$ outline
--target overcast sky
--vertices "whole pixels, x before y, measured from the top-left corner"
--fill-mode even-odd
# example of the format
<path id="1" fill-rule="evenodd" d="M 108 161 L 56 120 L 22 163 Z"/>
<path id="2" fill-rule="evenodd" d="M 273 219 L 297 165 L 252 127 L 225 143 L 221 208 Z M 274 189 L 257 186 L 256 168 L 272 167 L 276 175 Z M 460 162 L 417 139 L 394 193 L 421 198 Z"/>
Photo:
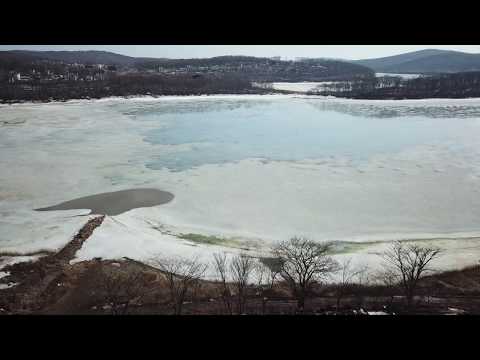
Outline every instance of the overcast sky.
<path id="1" fill-rule="evenodd" d="M 360 59 L 380 57 L 394 55 L 406 52 L 433 48 L 438 49 L 455 50 L 473 53 L 480 53 L 480 45 L 0 45 L 0 50 L 16 50 L 20 49 L 39 50 L 103 50 L 131 56 L 144 57 L 186 58 L 199 57 L 209 57 L 225 55 L 244 55 L 264 57 L 280 56 L 283 58 L 292 59 L 296 57 L 322 57 L 352 59 Z"/>

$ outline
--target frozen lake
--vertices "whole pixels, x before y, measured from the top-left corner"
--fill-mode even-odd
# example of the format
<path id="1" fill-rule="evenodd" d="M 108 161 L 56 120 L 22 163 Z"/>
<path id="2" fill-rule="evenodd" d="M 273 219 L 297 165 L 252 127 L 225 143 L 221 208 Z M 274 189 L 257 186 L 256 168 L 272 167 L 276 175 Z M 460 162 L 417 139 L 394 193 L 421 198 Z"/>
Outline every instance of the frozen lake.
<path id="1" fill-rule="evenodd" d="M 455 100 L 367 101 L 310 97 L 272 95 L 268 96 L 222 96 L 149 99 L 110 99 L 61 103 L 0 105 L 0 252 L 25 254 L 61 248 L 88 219 L 89 210 L 65 210 L 38 212 L 33 210 L 96 194 L 131 189 L 156 189 L 173 193 L 173 201 L 158 206 L 134 209 L 107 218 L 78 253 L 78 260 L 101 256 L 107 258 L 124 256 L 144 260 L 157 253 L 208 256 L 218 250 L 265 252 L 272 243 L 296 235 L 309 236 L 319 241 L 336 240 L 349 244 L 347 252 L 372 261 L 381 247 L 393 239 L 429 239 L 448 250 L 442 264 L 447 268 L 477 263 L 480 253 L 480 171 L 480 99 Z M 215 235 L 219 242 L 212 245 L 190 240 L 181 234 Z"/>

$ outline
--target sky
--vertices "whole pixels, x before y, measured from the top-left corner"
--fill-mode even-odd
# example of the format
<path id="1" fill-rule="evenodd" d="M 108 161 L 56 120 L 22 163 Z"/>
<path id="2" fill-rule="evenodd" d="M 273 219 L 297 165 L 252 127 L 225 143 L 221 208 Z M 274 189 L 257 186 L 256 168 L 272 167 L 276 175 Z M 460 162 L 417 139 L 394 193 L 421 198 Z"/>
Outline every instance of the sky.
<path id="1" fill-rule="evenodd" d="M 242 55 L 264 57 L 280 56 L 284 59 L 293 59 L 297 57 L 315 57 L 338 58 L 353 60 L 388 56 L 425 49 L 440 49 L 461 51 L 471 53 L 480 53 L 480 45 L 0 45 L 0 50 L 103 50 L 136 57 L 193 58 L 227 55 Z"/>

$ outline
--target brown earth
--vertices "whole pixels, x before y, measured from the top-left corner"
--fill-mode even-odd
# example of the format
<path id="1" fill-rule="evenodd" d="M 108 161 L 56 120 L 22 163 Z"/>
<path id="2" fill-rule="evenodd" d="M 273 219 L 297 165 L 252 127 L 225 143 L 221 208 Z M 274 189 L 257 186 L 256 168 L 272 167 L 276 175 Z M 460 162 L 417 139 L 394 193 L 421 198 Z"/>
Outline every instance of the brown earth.
<path id="1" fill-rule="evenodd" d="M 24 262 L 7 266 L 2 270 L 9 272 L 9 276 L 2 278 L 2 282 L 13 282 L 19 284 L 11 288 L 0 290 L 0 305 L 4 310 L 4 312 L 15 313 L 30 313 L 38 311 L 45 307 L 52 300 L 52 296 L 60 290 L 61 286 L 61 280 L 72 266 L 68 262 L 73 259 L 75 254 L 81 247 L 84 241 L 92 234 L 93 230 L 103 222 L 104 216 L 100 216 L 88 221 L 67 245 L 57 253 L 51 254 L 43 257 L 33 262 Z"/>

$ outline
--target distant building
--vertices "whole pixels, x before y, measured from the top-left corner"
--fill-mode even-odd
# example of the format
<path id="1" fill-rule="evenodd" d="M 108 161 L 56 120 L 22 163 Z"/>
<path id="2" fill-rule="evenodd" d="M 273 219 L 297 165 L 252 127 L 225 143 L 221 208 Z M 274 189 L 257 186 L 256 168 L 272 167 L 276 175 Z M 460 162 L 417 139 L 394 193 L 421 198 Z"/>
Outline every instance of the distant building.
<path id="1" fill-rule="evenodd" d="M 273 56 L 275 57 L 270 57 L 270 60 L 280 61 L 281 60 L 281 56 Z"/>

